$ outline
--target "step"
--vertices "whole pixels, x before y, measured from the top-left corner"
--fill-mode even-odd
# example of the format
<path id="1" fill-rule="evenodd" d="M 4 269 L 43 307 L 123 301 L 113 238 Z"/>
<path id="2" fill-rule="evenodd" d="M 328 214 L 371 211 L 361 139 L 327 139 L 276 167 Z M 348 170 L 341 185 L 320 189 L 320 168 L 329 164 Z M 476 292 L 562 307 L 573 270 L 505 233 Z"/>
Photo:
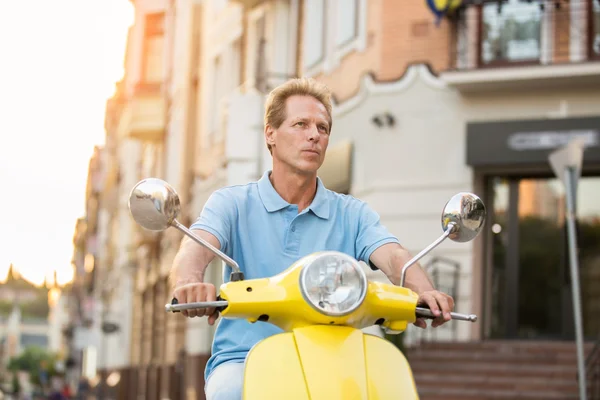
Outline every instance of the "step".
<path id="1" fill-rule="evenodd" d="M 576 368 L 568 366 L 556 365 L 521 365 L 512 363 L 504 362 L 491 363 L 474 361 L 468 362 L 453 363 L 430 361 L 412 360 L 410 364 L 412 368 L 414 377 L 426 373 L 446 373 L 451 370 L 454 373 L 461 373 L 468 374 L 472 376 L 491 375 L 506 377 L 543 377 L 547 379 L 575 379 L 576 375 Z"/>
<path id="2" fill-rule="evenodd" d="M 434 342 L 421 342 L 419 346 L 411 347 L 407 349 L 408 353 L 422 349 L 444 351 L 448 350 L 453 351 L 505 353 L 529 353 L 533 354 L 540 353 L 570 353 L 575 354 L 576 350 L 576 346 L 574 342 L 551 341 L 519 341 L 497 340 L 487 340 L 480 342 L 444 342 L 440 341 Z M 594 346 L 594 342 L 587 342 L 584 349 L 586 353 L 590 352 Z"/>
<path id="3" fill-rule="evenodd" d="M 524 391 L 502 390 L 487 390 L 482 392 L 480 389 L 472 389 L 468 388 L 456 389 L 423 388 L 418 390 L 419 394 L 420 400 L 461 400 L 465 399 L 472 400 L 513 400 L 517 399 L 546 400 L 565 400 L 578 399 L 578 394 L 566 395 L 563 393 L 551 391 Z"/>
<path id="4" fill-rule="evenodd" d="M 555 365 L 576 366 L 577 360 L 576 352 L 569 353 L 563 352 L 548 352 L 544 353 L 518 352 L 509 351 L 503 352 L 477 351 L 451 350 L 446 350 L 442 351 L 428 348 L 410 350 L 407 355 L 409 362 L 417 361 L 460 362 L 480 361 L 483 362 L 511 362 L 521 364 L 534 364 Z"/>
<path id="5" fill-rule="evenodd" d="M 466 387 L 470 389 L 480 389 L 483 393 L 487 390 L 537 391 L 546 391 L 550 390 L 570 395 L 578 391 L 577 379 L 550 379 L 543 377 L 507 377 L 491 375 L 470 375 L 439 372 L 441 373 L 422 373 L 415 377 L 416 384 L 418 388 L 429 389 L 460 389 Z"/>

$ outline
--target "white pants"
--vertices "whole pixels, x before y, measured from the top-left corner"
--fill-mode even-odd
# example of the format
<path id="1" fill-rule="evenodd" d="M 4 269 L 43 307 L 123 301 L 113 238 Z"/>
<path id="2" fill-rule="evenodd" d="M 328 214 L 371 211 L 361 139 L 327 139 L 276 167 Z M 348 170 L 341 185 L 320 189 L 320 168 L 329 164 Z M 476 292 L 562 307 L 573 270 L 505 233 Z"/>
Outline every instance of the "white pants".
<path id="1" fill-rule="evenodd" d="M 241 362 L 229 362 L 220 365 L 211 372 L 205 385 L 205 390 L 206 400 L 241 400 L 242 396 L 242 391 L 245 363 Z"/>

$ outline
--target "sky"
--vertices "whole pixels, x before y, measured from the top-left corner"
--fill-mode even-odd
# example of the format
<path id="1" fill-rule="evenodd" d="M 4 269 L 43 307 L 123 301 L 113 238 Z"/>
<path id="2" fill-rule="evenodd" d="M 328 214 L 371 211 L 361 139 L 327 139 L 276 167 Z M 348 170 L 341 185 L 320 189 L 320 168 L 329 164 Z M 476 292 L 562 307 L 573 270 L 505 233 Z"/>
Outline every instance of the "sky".
<path id="1" fill-rule="evenodd" d="M 122 77 L 127 29 L 133 22 L 133 7 L 128 0 L 21 0 L 1 2 L 0 12 L 0 214 L 0 282 L 5 279 L 9 265 L 13 263 L 23 277 L 36 284 L 41 284 L 46 276 L 51 279 L 56 269 L 58 283 L 63 284 L 72 279 L 73 237 L 76 219 L 85 215 L 85 190 L 88 165 L 94 146 L 104 144 L 104 119 L 105 103 L 114 91 L 115 83 Z"/>

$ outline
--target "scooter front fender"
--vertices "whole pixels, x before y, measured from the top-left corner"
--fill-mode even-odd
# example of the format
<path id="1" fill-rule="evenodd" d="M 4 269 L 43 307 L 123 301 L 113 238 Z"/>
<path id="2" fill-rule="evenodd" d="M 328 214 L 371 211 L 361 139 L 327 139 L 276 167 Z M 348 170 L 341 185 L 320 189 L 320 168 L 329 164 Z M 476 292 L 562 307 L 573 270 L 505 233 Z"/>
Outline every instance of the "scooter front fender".
<path id="1" fill-rule="evenodd" d="M 302 328 L 270 337 L 257 344 L 250 352 L 246 362 L 243 395 L 243 400 L 272 399 L 324 400 L 349 399 L 419 399 L 409 364 L 403 354 L 392 344 L 386 340 L 350 327 L 317 325 Z"/>

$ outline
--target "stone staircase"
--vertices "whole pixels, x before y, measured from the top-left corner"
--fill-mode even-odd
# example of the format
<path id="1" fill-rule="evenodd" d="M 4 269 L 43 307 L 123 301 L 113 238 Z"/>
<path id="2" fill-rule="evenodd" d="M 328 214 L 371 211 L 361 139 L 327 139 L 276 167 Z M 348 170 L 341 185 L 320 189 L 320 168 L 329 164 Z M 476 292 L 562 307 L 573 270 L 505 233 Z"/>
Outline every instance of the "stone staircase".
<path id="1" fill-rule="evenodd" d="M 407 349 L 406 353 L 412 368 L 421 400 L 446 400 L 459 399 L 463 400 L 504 399 L 578 399 L 576 348 L 574 342 L 526 341 L 491 341 L 459 343 L 430 342 L 422 343 L 418 347 Z M 590 353 L 594 345 L 589 342 L 586 346 L 586 355 Z"/>

